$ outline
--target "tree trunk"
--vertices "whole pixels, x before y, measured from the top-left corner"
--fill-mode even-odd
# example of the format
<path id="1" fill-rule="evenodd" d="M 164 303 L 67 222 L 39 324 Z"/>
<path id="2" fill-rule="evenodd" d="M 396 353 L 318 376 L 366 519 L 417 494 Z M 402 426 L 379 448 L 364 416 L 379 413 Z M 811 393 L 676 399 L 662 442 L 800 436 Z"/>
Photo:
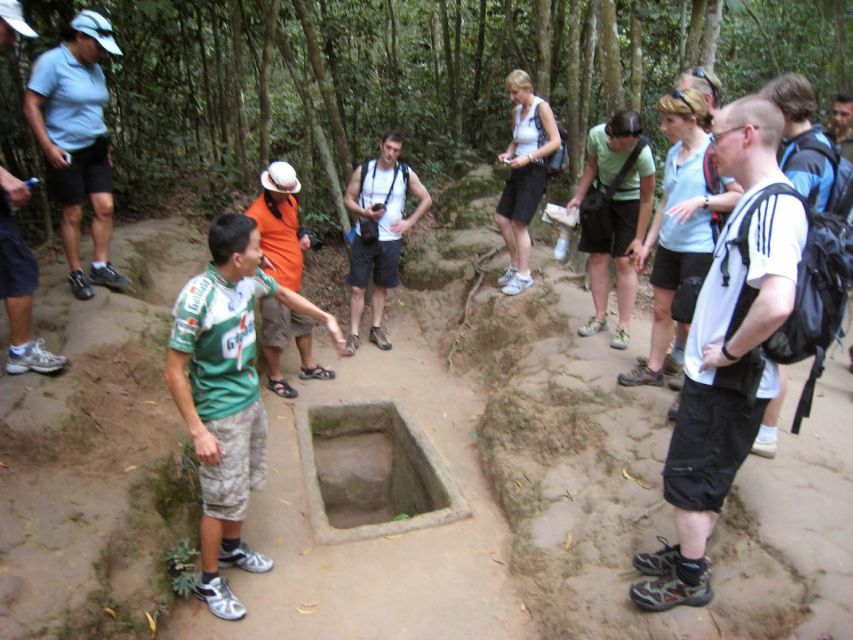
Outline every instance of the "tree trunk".
<path id="1" fill-rule="evenodd" d="M 461 0 L 456 0 L 456 6 L 454 34 L 454 100 L 453 113 L 454 111 L 454 119 L 455 139 L 457 142 L 462 140 L 463 132 L 463 115 L 462 111 L 463 97 L 461 83 L 462 70 L 461 69 L 461 46 L 462 24 L 462 4 Z"/>
<path id="2" fill-rule="evenodd" d="M 564 120 L 568 135 L 569 171 L 569 182 L 573 189 L 578 182 L 583 161 L 583 146 L 582 142 L 584 133 L 581 128 L 581 36 L 583 28 L 583 17 L 587 4 L 587 0 L 570 0 L 567 52 L 566 86 L 577 89 L 567 91 L 564 114 Z"/>
<path id="3" fill-rule="evenodd" d="M 388 33 L 388 51 L 389 65 L 393 89 L 396 96 L 401 96 L 400 82 L 401 72 L 397 50 L 397 40 L 398 42 L 396 13 L 394 5 L 394 0 L 386 0 L 389 26 Z M 394 112 L 394 121 L 398 122 L 401 120 L 400 105 L 401 100 L 392 100 Z"/>
<path id="4" fill-rule="evenodd" d="M 702 51 L 700 59 L 700 63 L 703 68 L 709 71 L 713 71 L 714 69 L 725 3 L 724 0 L 709 0 L 707 10 L 704 34 L 702 40 Z"/>
<path id="5" fill-rule="evenodd" d="M 849 83 L 850 77 L 847 72 L 847 60 L 845 54 L 846 49 L 845 40 L 846 29 L 845 28 L 845 4 L 848 7 L 846 13 L 850 14 L 849 4 L 849 0 L 834 0 L 832 7 L 835 31 L 834 54 L 834 59 L 836 63 L 836 86 L 842 90 L 850 90 L 850 84 Z"/>
<path id="6" fill-rule="evenodd" d="M 439 30 L 440 30 L 439 23 L 438 7 L 434 3 L 430 18 L 430 31 L 432 48 L 433 80 L 436 104 L 441 104 L 440 69 L 440 56 L 441 44 Z"/>
<path id="7" fill-rule="evenodd" d="M 686 45 L 688 22 L 688 7 L 690 0 L 680 0 L 679 43 L 679 58 L 680 70 L 684 69 L 682 62 L 685 58 Z"/>
<path id="8" fill-rule="evenodd" d="M 699 59 L 701 48 L 701 41 L 703 32 L 708 0 L 692 0 L 692 8 L 689 26 L 687 31 L 686 38 L 684 55 L 681 61 L 681 69 L 695 66 L 699 63 Z"/>
<path id="9" fill-rule="evenodd" d="M 550 99 L 552 52 L 551 21 L 551 0 L 535 0 L 534 7 L 534 15 L 536 50 L 536 66 L 534 76 L 534 83 L 537 94 L 547 100 Z"/>
<path id="10" fill-rule="evenodd" d="M 619 45 L 617 33 L 617 22 L 615 0 L 600 0 L 599 35 L 599 52 L 601 59 L 602 80 L 606 109 L 608 116 L 624 108 L 623 85 Z"/>
<path id="11" fill-rule="evenodd" d="M 630 108 L 638 112 L 642 109 L 643 69 L 642 28 L 642 22 L 639 16 L 638 11 L 642 9 L 642 0 L 635 0 L 630 20 L 631 75 L 630 96 Z"/>
<path id="12" fill-rule="evenodd" d="M 586 34 L 586 41 L 583 46 L 584 55 L 579 106 L 579 122 L 581 137 L 581 154 L 582 156 L 587 132 L 590 126 L 590 118 L 591 112 L 593 79 L 595 67 L 595 59 L 598 48 L 597 44 L 599 13 L 599 6 L 597 0 L 590 0 L 589 5 L 587 21 L 585 30 Z M 581 163 L 578 175 L 578 179 L 583 168 Z"/>
<path id="13" fill-rule="evenodd" d="M 211 156 L 215 162 L 221 161 L 221 151 L 218 147 L 217 140 L 216 119 L 212 116 L 215 110 L 215 106 L 210 77 L 210 63 L 206 48 L 207 47 L 203 35 L 203 21 L 201 11 L 196 7 L 194 11 L 196 22 L 196 38 L 198 42 L 200 55 L 202 62 L 202 73 L 205 101 L 205 122 L 211 146 Z"/>
<path id="14" fill-rule="evenodd" d="M 205 156 L 202 151 L 201 136 L 199 118 L 200 108 L 193 80 L 193 65 L 191 61 L 189 39 L 187 36 L 186 28 L 183 17 L 179 13 L 178 17 L 179 29 L 181 36 L 181 51 L 184 63 L 186 84 L 188 90 L 186 93 L 185 116 L 187 120 L 187 125 L 193 128 L 195 140 L 195 149 L 200 164 L 203 164 Z M 191 150 L 187 149 L 186 157 L 189 157 Z"/>
<path id="15" fill-rule="evenodd" d="M 292 0 L 301 24 L 306 40 L 308 57 L 316 79 L 318 83 L 331 128 L 334 141 L 337 152 L 339 175 L 343 181 L 349 176 L 353 167 L 351 154 L 345 132 L 342 115 L 338 109 L 335 89 L 327 77 L 312 16 L 305 0 Z"/>
<path id="16" fill-rule="evenodd" d="M 259 77 L 259 125 L 259 167 L 266 167 L 270 164 L 271 126 L 271 108 L 269 90 L 270 75 L 272 64 L 272 56 L 275 43 L 278 22 L 277 18 L 279 11 L 280 0 L 258 0 L 258 6 L 264 18 L 264 38 Z"/>
<path id="17" fill-rule="evenodd" d="M 458 105 L 456 90 L 457 86 L 456 75 L 456 67 L 454 61 L 449 20 L 446 0 L 439 0 L 438 5 L 441 24 L 442 41 L 445 63 L 447 80 L 446 85 L 446 94 L 448 119 L 452 126 L 455 134 L 457 133 L 456 128 L 457 120 L 461 120 L 461 114 L 456 106 Z"/>
<path id="18" fill-rule="evenodd" d="M 479 4 L 478 23 L 477 41 L 476 50 L 474 58 L 474 79 L 472 95 L 471 99 L 474 111 L 476 111 L 480 100 L 482 75 L 483 69 L 483 60 L 485 48 L 486 24 L 486 0 L 480 0 Z"/>
<path id="19" fill-rule="evenodd" d="M 282 28 L 277 35 L 277 41 L 280 52 L 302 102 L 307 123 L 312 133 L 313 142 L 316 146 L 322 166 L 328 180 L 329 191 L 337 211 L 342 231 L 345 237 L 349 232 L 351 227 L 348 213 L 344 205 L 342 184 L 339 179 L 334 156 L 329 146 L 325 133 L 319 124 L 314 105 L 312 93 L 308 88 L 307 79 L 300 76 L 293 63 L 295 58 Z"/>
<path id="20" fill-rule="evenodd" d="M 566 26 L 566 10 L 567 0 L 555 0 L 552 8 L 552 12 L 554 16 L 552 30 L 553 34 L 551 51 L 552 57 L 550 72 L 551 85 L 548 89 L 548 94 L 552 95 L 563 67 L 565 46 L 564 41 Z"/>
<path id="21" fill-rule="evenodd" d="M 235 125 L 235 157 L 237 169 L 241 184 L 246 183 L 248 174 L 248 166 L 245 140 L 246 142 L 247 128 L 244 102 L 243 63 L 242 49 L 243 45 L 242 28 L 242 18 L 240 4 L 240 0 L 232 0 L 231 28 L 232 38 L 232 58 L 230 86 L 232 91 L 232 119 Z"/>
<path id="22" fill-rule="evenodd" d="M 216 80 L 218 105 L 217 110 L 220 120 L 221 141 L 223 150 L 227 150 L 229 137 L 228 115 L 230 111 L 225 86 L 230 87 L 229 80 L 231 73 L 231 66 L 224 63 L 223 49 L 220 37 L 220 25 L 216 8 L 212 3 L 210 7 L 211 23 L 211 29 L 213 34 L 214 48 L 214 55 L 216 63 Z M 223 87 L 223 74 L 225 78 L 225 84 Z"/>

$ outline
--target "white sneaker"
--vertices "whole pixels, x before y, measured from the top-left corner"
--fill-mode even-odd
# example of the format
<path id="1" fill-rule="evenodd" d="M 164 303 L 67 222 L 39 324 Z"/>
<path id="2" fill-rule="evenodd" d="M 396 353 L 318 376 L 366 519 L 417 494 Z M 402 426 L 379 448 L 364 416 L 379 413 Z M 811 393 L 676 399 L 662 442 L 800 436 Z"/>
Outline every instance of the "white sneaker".
<path id="1" fill-rule="evenodd" d="M 43 348 L 45 341 L 39 338 L 32 341 L 24 355 L 15 357 L 10 351 L 8 360 L 6 364 L 6 372 L 13 375 L 24 373 L 31 370 L 43 374 L 52 373 L 61 369 L 67 364 L 67 359 L 63 356 L 58 356 L 50 352 Z"/>
<path id="2" fill-rule="evenodd" d="M 767 458 L 775 458 L 777 450 L 778 440 L 761 440 L 760 437 L 755 440 L 751 449 L 750 453 Z"/>
<path id="3" fill-rule="evenodd" d="M 534 282 L 532 277 L 523 278 L 517 275 L 505 286 L 501 290 L 504 295 L 513 296 L 517 295 L 523 292 L 524 290 L 533 286 Z"/>
<path id="4" fill-rule="evenodd" d="M 234 595 L 225 579 L 220 576 L 215 578 L 206 584 L 202 584 L 200 575 L 192 590 L 193 595 L 206 603 L 212 614 L 221 619 L 231 621 L 239 620 L 246 616 L 246 609 L 242 602 Z"/>
<path id="5" fill-rule="evenodd" d="M 498 285 L 503 287 L 509 284 L 516 275 L 518 271 L 516 267 L 509 266 L 501 277 L 497 281 Z"/>
<path id="6" fill-rule="evenodd" d="M 260 553 L 252 551 L 245 542 L 241 542 L 237 549 L 229 553 L 220 548 L 218 563 L 219 568 L 238 567 L 252 573 L 265 573 L 272 570 L 274 566 L 274 561 L 270 558 Z"/>

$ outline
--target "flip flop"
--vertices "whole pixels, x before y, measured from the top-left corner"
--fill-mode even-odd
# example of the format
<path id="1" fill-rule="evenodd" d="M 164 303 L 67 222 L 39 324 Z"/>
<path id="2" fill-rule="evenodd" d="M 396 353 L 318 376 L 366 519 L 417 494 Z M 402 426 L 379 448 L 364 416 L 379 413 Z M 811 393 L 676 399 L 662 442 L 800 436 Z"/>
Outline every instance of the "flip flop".
<path id="1" fill-rule="evenodd" d="M 291 386 L 285 379 L 277 380 L 270 378 L 266 387 L 279 396 L 286 399 L 292 399 L 298 397 L 298 391 Z"/>
<path id="2" fill-rule="evenodd" d="M 318 364 L 312 368 L 306 368 L 302 367 L 298 377 L 303 380 L 315 379 L 320 380 L 330 380 L 335 379 L 335 371 L 327 369 Z"/>

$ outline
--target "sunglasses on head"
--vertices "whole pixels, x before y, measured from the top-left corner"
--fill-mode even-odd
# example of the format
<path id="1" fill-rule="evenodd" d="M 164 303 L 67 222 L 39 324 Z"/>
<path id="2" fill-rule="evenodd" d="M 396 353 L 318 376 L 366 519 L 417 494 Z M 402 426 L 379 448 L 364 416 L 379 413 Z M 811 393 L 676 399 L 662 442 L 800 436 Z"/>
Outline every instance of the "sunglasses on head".
<path id="1" fill-rule="evenodd" d="M 701 67 L 696 67 L 691 70 L 690 74 L 694 77 L 704 80 L 710 87 L 715 103 L 719 103 L 721 98 L 720 93 L 720 88 L 715 85 L 708 77 Z"/>
<path id="2" fill-rule="evenodd" d="M 609 137 L 621 138 L 624 137 L 639 137 L 642 133 L 642 129 L 633 130 L 629 131 L 617 131 L 608 123 L 605 127 L 605 134 Z"/>
<path id="3" fill-rule="evenodd" d="M 678 90 L 672 91 L 671 97 L 680 100 L 687 106 L 691 113 L 691 114 L 696 115 L 695 111 L 686 98 L 682 92 Z"/>

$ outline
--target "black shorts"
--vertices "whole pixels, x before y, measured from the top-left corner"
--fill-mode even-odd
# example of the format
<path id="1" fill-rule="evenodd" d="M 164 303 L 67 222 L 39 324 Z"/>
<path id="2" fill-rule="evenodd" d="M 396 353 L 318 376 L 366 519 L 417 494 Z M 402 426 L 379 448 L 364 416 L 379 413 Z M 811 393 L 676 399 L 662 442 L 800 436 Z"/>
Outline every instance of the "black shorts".
<path id="1" fill-rule="evenodd" d="M 72 153 L 72 162 L 70 167 L 63 169 L 56 169 L 46 161 L 46 180 L 48 195 L 54 201 L 64 205 L 73 205 L 82 204 L 87 200 L 87 196 L 94 193 L 112 193 L 113 189 L 112 172 L 108 158 L 109 144 L 108 138 L 101 138 L 91 146 Z"/>
<path id="2" fill-rule="evenodd" d="M 548 182 L 548 174 L 544 166 L 537 164 L 529 164 L 519 169 L 512 170 L 510 176 L 506 181 L 496 211 L 500 216 L 529 225 L 547 188 Z"/>
<path id="3" fill-rule="evenodd" d="M 373 281 L 375 285 L 385 288 L 394 288 L 400 285 L 399 269 L 403 240 L 376 241 L 365 243 L 360 236 L 356 235 L 350 252 L 350 272 L 347 279 L 347 284 L 359 288 L 366 288 L 369 282 L 371 269 L 373 270 Z"/>
<path id="4" fill-rule="evenodd" d="M 13 219 L 8 216 L 0 215 L 0 299 L 30 295 L 38 288 L 38 265 L 33 253 L 24 241 Z"/>
<path id="5" fill-rule="evenodd" d="M 649 281 L 655 287 L 663 289 L 674 290 L 689 277 L 697 276 L 704 279 L 713 261 L 713 253 L 696 253 L 671 251 L 659 245 L 655 254 L 653 269 Z"/>
<path id="6" fill-rule="evenodd" d="M 732 485 L 736 473 L 749 454 L 760 427 L 762 417 L 769 400 L 756 398 L 752 403 L 743 395 L 737 392 L 697 383 L 685 376 L 678 414 L 663 472 L 664 484 L 664 497 L 671 505 L 686 510 L 719 512 Z"/>
<path id="7" fill-rule="evenodd" d="M 581 237 L 578 247 L 579 251 L 589 253 L 606 253 L 614 257 L 624 257 L 629 246 L 636 236 L 640 205 L 640 200 L 631 200 L 627 201 L 612 201 L 608 208 L 612 225 L 612 231 L 610 240 L 600 241 L 590 238 L 582 230 Z"/>

